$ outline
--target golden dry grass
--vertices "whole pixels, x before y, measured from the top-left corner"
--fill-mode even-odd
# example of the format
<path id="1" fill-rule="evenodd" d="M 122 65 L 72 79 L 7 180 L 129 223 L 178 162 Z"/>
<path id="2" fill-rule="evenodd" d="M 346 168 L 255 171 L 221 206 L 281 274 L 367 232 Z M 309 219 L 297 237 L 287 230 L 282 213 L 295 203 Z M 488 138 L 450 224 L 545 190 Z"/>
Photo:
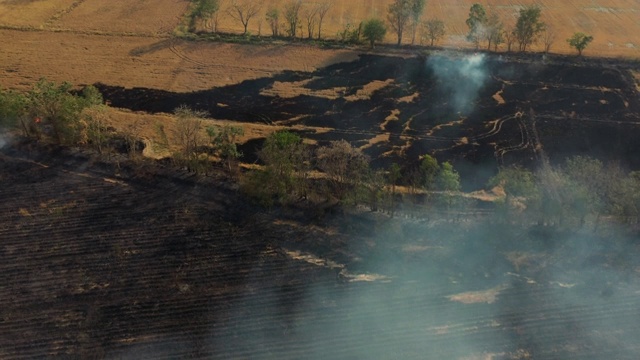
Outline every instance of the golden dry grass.
<path id="1" fill-rule="evenodd" d="M 117 32 L 142 34 L 171 33 L 181 20 L 183 14 L 188 8 L 190 0 L 130 0 L 122 1 L 114 0 L 85 0 L 70 12 L 50 25 L 65 29 L 85 30 L 107 32 Z"/>
<path id="2" fill-rule="evenodd" d="M 22 0 L 2 0 L 0 3 L 0 25 L 11 26 L 23 26 L 40 27 L 44 26 L 46 22 L 55 17 L 70 7 L 76 1 L 72 0 L 52 0 L 44 1 Z"/>
<path id="3" fill-rule="evenodd" d="M 0 70 L 4 73 L 0 83 L 2 87 L 23 89 L 30 86 L 42 76 L 57 81 L 68 81 L 75 84 L 92 84 L 97 82 L 128 87 L 143 87 L 182 92 L 209 89 L 213 87 L 238 83 L 245 80 L 271 76 L 284 70 L 311 71 L 334 63 L 355 60 L 357 56 L 356 52 L 348 50 L 324 50 L 317 47 L 304 45 L 251 45 L 241 46 L 223 43 L 196 43 L 178 40 L 139 36 L 93 35 L 63 32 L 0 30 L 0 41 L 5 45 L 0 53 Z"/>

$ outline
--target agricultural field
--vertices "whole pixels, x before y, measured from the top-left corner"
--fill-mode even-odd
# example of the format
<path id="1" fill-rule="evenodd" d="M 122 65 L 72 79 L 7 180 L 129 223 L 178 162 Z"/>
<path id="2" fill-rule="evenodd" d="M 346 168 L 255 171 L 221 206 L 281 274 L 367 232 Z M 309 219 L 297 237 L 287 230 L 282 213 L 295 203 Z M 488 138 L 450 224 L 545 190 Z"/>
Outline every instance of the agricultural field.
<path id="1" fill-rule="evenodd" d="M 170 359 L 442 359 L 465 360 L 574 359 L 639 359 L 640 257 L 637 222 L 623 225 L 605 216 L 578 228 L 522 220 L 519 213 L 506 219 L 503 207 L 482 199 L 464 212 L 425 208 L 425 213 L 410 213 L 399 207 L 396 215 L 357 207 L 261 207 L 244 195 L 240 185 L 218 171 L 203 177 L 178 168 L 154 147 L 161 124 L 173 141 L 176 118 L 170 114 L 182 104 L 206 112 L 206 124 L 240 126 L 241 172 L 261 166 L 257 152 L 272 132 L 288 128 L 313 149 L 343 138 L 370 157 L 373 169 L 387 169 L 395 162 L 406 173 L 424 153 L 452 163 L 461 176 L 464 195 L 488 194 L 487 181 L 502 166 L 555 166 L 571 155 L 588 155 L 627 170 L 640 170 L 640 65 L 640 2 L 632 0 L 542 1 L 543 19 L 558 36 L 551 55 L 474 52 L 464 38 L 470 1 L 428 0 L 424 18 L 443 18 L 448 30 L 442 49 L 427 52 L 381 45 L 376 51 L 358 47 L 325 48 L 299 41 L 241 45 L 221 42 L 188 41 L 171 35 L 183 22 L 188 0 L 0 0 L 0 87 L 26 91 L 41 77 L 75 86 L 96 85 L 109 106 L 106 126 L 135 135 L 146 146 L 141 153 L 156 163 L 127 158 L 122 148 L 101 156 L 86 149 L 62 147 L 20 140 L 15 134 L 0 133 L 0 321 L 0 358 L 9 360 L 41 358 Z M 323 36 L 331 38 L 346 25 L 374 16 L 384 17 L 390 0 L 334 0 L 323 25 Z M 584 54 L 595 57 L 576 58 L 564 39 L 577 30 L 596 37 Z M 490 0 L 485 7 L 511 23 L 524 2 Z M 222 17 L 221 31 L 239 33 L 240 25 Z M 251 34 L 270 32 L 265 20 L 249 26 Z M 271 0 L 262 7 L 283 6 L 284 0 Z"/>

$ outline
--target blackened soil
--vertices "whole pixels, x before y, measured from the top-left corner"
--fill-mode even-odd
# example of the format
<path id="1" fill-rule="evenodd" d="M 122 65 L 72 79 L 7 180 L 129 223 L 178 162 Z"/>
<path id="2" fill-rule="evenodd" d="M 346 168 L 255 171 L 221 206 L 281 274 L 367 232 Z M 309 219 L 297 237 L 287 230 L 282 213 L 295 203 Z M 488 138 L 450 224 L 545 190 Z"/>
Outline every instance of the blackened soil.
<path id="1" fill-rule="evenodd" d="M 496 359 L 637 359 L 639 353 L 637 320 L 640 313 L 637 237 L 613 231 L 601 236 L 589 232 L 564 233 L 544 228 L 534 231 L 492 222 L 492 218 L 454 223 L 445 218 L 428 221 L 393 220 L 379 214 L 361 213 L 330 216 L 315 221 L 295 210 L 277 209 L 267 214 L 247 202 L 230 185 L 222 181 L 133 164 L 104 163 L 83 154 L 62 149 L 35 149 L 4 149 L 0 156 L 0 347 L 1 359 L 83 358 L 130 359 L 393 359 L 469 359 L 490 357 Z M 511 251 L 528 255 L 517 267 L 506 259 Z M 474 300 L 467 304 L 450 300 L 452 295 Z M 476 291 L 493 293 L 489 296 L 474 295 Z"/>
<path id="2" fill-rule="evenodd" d="M 355 62 L 337 64 L 309 73 L 287 71 L 273 77 L 245 81 L 239 84 L 190 93 L 178 93 L 142 88 L 127 89 L 113 85 L 97 84 L 100 90 L 113 106 L 140 111 L 169 113 L 182 104 L 208 112 L 212 118 L 271 124 L 304 125 L 312 128 L 302 134 L 323 144 L 331 140 L 346 139 L 357 146 L 364 146 L 376 166 L 386 166 L 395 161 L 409 168 L 422 154 L 431 153 L 441 160 L 452 161 L 461 172 L 467 188 L 482 186 L 497 165 L 515 163 L 531 166 L 544 155 L 554 162 L 575 154 L 585 154 L 619 161 L 633 168 L 640 168 L 640 142 L 635 141 L 640 135 L 640 101 L 632 79 L 625 66 L 560 58 L 552 61 L 541 58 L 509 58 L 486 54 L 474 71 L 486 76 L 479 87 L 468 90 L 473 75 L 457 71 L 468 66 L 468 57 L 436 55 L 407 58 L 363 55 Z M 264 91 L 272 89 L 275 83 L 291 83 L 304 81 L 305 95 L 282 97 Z M 388 84 L 372 93 L 370 97 L 349 98 L 372 82 L 389 80 Z M 255 161 L 256 143 L 245 146 L 246 162 Z M 389 134 L 389 141 L 369 144 L 370 140 L 381 134 Z M 334 89 L 336 98 L 325 98 L 317 93 Z M 331 131 L 314 131 L 313 127 L 331 128 Z M 395 112 L 397 118 L 387 119 Z"/>

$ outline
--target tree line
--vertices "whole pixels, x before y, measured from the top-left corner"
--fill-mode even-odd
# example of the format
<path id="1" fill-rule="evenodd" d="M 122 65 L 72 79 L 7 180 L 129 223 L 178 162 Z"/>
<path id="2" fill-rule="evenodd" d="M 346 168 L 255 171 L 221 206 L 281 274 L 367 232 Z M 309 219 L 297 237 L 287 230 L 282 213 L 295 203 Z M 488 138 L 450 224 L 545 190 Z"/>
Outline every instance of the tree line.
<path id="1" fill-rule="evenodd" d="M 427 214 L 433 210 L 459 212 L 474 208 L 473 197 L 460 191 L 462 179 L 450 162 L 439 162 L 432 154 L 424 154 L 417 159 L 409 159 L 403 164 L 392 163 L 387 168 L 371 167 L 371 159 L 359 149 L 344 140 L 328 142 L 320 146 L 307 144 L 298 134 L 283 129 L 268 135 L 258 153 L 261 166 L 243 170 L 240 166 L 243 154 L 239 149 L 244 133 L 242 127 L 230 125 L 214 125 L 205 118 L 207 114 L 182 106 L 173 111 L 174 124 L 168 132 L 163 124 L 155 124 L 156 138 L 151 145 L 168 154 L 175 166 L 197 173 L 208 173 L 222 167 L 230 178 L 237 182 L 243 192 L 265 206 L 288 205 L 302 201 L 315 206 L 365 206 L 374 211 L 383 211 L 393 214 L 399 210 L 412 214 Z M 559 165 L 549 165 L 546 160 L 535 170 L 515 166 L 502 168 L 487 182 L 487 188 L 503 194 L 495 207 L 503 219 L 517 219 L 574 228 L 590 223 L 597 227 L 602 217 L 611 217 L 620 221 L 637 222 L 640 215 L 640 171 L 630 171 L 615 162 L 605 163 L 600 160 L 583 156 L 572 156 Z M 74 90 L 69 83 L 59 84 L 42 79 L 25 92 L 0 90 L 0 127 L 16 129 L 28 138 L 65 145 L 92 147 L 98 154 L 111 153 L 118 142 L 123 142 L 129 155 L 134 158 L 140 150 L 140 134 L 133 123 L 119 133 L 109 126 L 109 112 L 99 91 L 92 86 Z"/>
<path id="2" fill-rule="evenodd" d="M 271 4 L 263 11 L 263 0 L 193 0 L 187 18 L 189 19 L 188 30 L 193 33 L 197 31 L 198 24 L 202 30 L 217 33 L 221 15 L 225 15 L 237 22 L 244 28 L 243 35 L 247 35 L 250 22 L 257 22 L 259 31 L 258 36 L 262 36 L 262 25 L 265 21 L 273 37 L 323 39 L 322 26 L 326 16 L 332 6 L 331 0 L 321 2 L 297 0 L 289 0 L 281 8 Z M 423 19 L 427 0 L 395 0 L 388 6 L 385 18 L 374 17 L 358 22 L 347 21 L 336 35 L 337 40 L 347 43 L 359 43 L 366 41 L 371 47 L 384 40 L 388 32 L 392 31 L 396 38 L 398 45 L 402 45 L 407 32 L 411 38 L 410 44 L 414 45 L 418 42 L 422 45 L 425 41 L 431 46 L 436 45 L 446 34 L 445 22 L 441 19 L 435 18 Z M 535 43 L 542 41 L 544 52 L 548 53 L 557 39 L 555 32 L 542 21 L 542 9 L 536 5 L 527 6 L 519 10 L 516 22 L 513 26 L 506 25 L 495 12 L 488 12 L 482 4 L 476 3 L 470 7 L 468 17 L 465 22 L 468 28 L 466 39 L 478 49 L 484 42 L 488 51 L 497 51 L 503 44 L 508 52 L 515 50 L 525 52 Z M 593 40 L 592 36 L 581 32 L 577 32 L 565 41 L 581 55 Z"/>

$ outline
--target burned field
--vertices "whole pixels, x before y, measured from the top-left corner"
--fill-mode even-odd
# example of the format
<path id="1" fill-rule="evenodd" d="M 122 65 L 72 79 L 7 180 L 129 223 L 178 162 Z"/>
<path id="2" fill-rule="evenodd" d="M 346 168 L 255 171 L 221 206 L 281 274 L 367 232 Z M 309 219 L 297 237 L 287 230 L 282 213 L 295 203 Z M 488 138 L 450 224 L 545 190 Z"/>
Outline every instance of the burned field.
<path id="1" fill-rule="evenodd" d="M 442 160 L 452 161 L 470 187 L 482 187 L 487 176 L 477 176 L 488 168 L 516 163 L 532 166 L 544 155 L 554 162 L 576 154 L 587 154 L 607 160 L 618 160 L 633 168 L 640 168 L 636 153 L 640 150 L 636 141 L 640 133 L 640 103 L 627 65 L 614 62 L 576 62 L 574 58 L 529 56 L 511 57 L 483 54 L 435 54 L 425 57 L 402 57 L 363 55 L 357 61 L 337 64 L 312 72 L 284 72 L 275 76 L 192 93 L 178 93 L 142 88 L 126 88 L 102 84 L 97 85 L 113 106 L 148 112 L 171 112 L 182 103 L 206 111 L 214 118 L 243 122 L 256 122 L 288 127 L 305 137 L 321 144 L 331 140 L 346 139 L 365 150 L 376 165 L 387 166 L 393 161 L 410 167 L 423 154 L 432 153 Z M 245 161 L 253 162 L 260 142 L 256 141 L 245 145 Z"/>
<path id="2" fill-rule="evenodd" d="M 547 229 L 529 230 L 488 219 L 453 224 L 445 219 L 426 221 L 390 219 L 369 212 L 332 216 L 313 222 L 297 211 L 265 213 L 244 200 L 226 183 L 156 168 L 142 179 L 133 168 L 95 162 L 82 153 L 19 147 L 4 149 L 0 159 L 0 212 L 1 263 L 0 356 L 4 359 L 59 358 L 104 358 L 327 359 L 398 358 L 469 359 L 636 359 L 640 350 L 637 340 L 640 309 L 640 252 L 635 235 L 611 229 L 605 237 L 588 232 L 566 233 Z"/>

